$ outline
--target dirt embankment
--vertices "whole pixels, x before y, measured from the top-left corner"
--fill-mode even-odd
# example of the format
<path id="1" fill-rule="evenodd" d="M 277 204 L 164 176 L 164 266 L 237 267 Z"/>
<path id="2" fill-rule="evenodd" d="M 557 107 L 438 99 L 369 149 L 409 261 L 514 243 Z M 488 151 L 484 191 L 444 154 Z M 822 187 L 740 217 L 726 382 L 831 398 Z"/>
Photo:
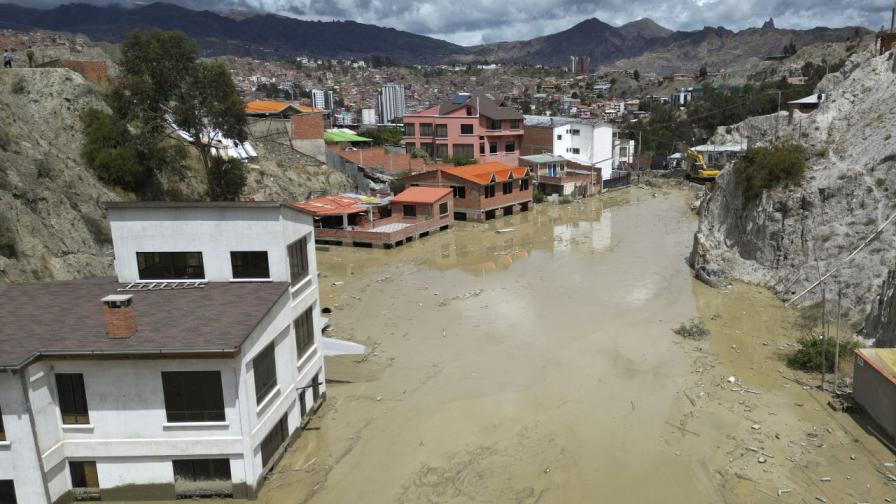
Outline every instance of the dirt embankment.
<path id="1" fill-rule="evenodd" d="M 828 94 L 820 109 L 810 114 L 788 113 L 752 118 L 735 126 L 720 128 L 713 139 L 714 143 L 743 142 L 753 145 L 768 145 L 777 141 L 792 140 L 805 145 L 811 155 L 809 171 L 804 182 L 797 187 L 767 191 L 756 201 L 746 204 L 742 198 L 732 170 L 725 170 L 718 179 L 712 195 L 700 208 L 700 224 L 694 240 L 693 256 L 697 263 L 717 262 L 742 280 L 768 287 L 784 299 L 797 294 L 834 267 L 896 212 L 896 143 L 892 139 L 896 132 L 896 77 L 891 71 L 893 52 L 878 57 L 868 45 L 850 58 L 842 71 L 826 76 L 817 91 Z M 873 243 L 842 268 L 828 283 L 828 289 L 842 288 L 844 304 L 850 309 L 849 319 L 859 328 L 874 299 L 876 288 L 896 259 L 896 230 L 888 227 Z M 819 300 L 821 291 L 817 289 L 800 301 L 810 304 Z"/>
<path id="2" fill-rule="evenodd" d="M 136 198 L 133 195 L 102 184 L 84 164 L 80 156 L 83 135 L 82 112 L 90 107 L 105 108 L 100 93 L 78 74 L 66 69 L 37 69 L 18 68 L 0 72 L 0 180 L 0 284 L 52 279 L 65 279 L 112 274 L 111 243 L 103 202 Z M 255 200 L 290 200 L 304 197 L 313 192 L 345 191 L 353 187 L 345 176 L 306 156 L 260 145 L 258 162 L 249 165 L 248 182 L 244 197 Z M 205 193 L 205 178 L 195 161 L 185 178 L 165 181 L 170 196 L 188 200 L 202 200 Z"/>

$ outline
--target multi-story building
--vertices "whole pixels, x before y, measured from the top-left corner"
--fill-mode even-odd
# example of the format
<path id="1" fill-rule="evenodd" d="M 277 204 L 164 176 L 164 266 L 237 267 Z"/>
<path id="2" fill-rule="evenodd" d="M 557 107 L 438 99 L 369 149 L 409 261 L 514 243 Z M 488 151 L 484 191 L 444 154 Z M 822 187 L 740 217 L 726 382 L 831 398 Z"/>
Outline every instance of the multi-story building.
<path id="1" fill-rule="evenodd" d="M 453 190 L 455 220 L 474 220 L 481 221 L 528 211 L 531 206 L 533 193 L 529 170 L 524 167 L 513 167 L 497 162 L 486 162 L 454 167 L 440 168 L 404 177 L 400 180 L 410 186 L 437 187 L 449 187 Z"/>
<path id="2" fill-rule="evenodd" d="M 483 163 L 499 162 L 511 166 L 518 166 L 519 151 L 523 138 L 523 115 L 515 109 L 495 100 L 491 95 L 460 93 L 451 99 L 418 113 L 404 115 L 404 143 L 408 153 L 420 148 L 434 159 L 467 158 Z"/>
<path id="3" fill-rule="evenodd" d="M 523 150 L 526 155 L 541 154 L 551 154 L 565 158 L 572 169 L 600 168 L 602 179 L 611 178 L 613 170 L 621 169 L 624 163 L 631 163 L 634 151 L 634 140 L 620 139 L 611 124 L 602 121 L 561 117 L 526 116 L 525 121 L 526 128 L 523 145 Z"/>
<path id="4" fill-rule="evenodd" d="M 318 286 L 311 217 L 285 205 L 257 203 L 115 203 L 108 206 L 117 278 L 16 285 L 0 289 L 0 434 L 0 494 L 5 502 L 49 504 L 80 499 L 173 499 L 177 497 L 221 495 L 254 499 L 266 473 L 325 397 Z"/>
<path id="5" fill-rule="evenodd" d="M 400 119 L 406 114 L 406 105 L 405 94 L 403 86 L 396 84 L 386 84 L 381 90 L 377 98 L 377 104 L 379 113 L 380 123 L 387 124 L 393 122 L 394 119 Z"/>
<path id="6" fill-rule="evenodd" d="M 317 89 L 312 89 L 310 93 L 313 107 L 326 111 L 333 111 L 333 93 L 331 90 Z"/>

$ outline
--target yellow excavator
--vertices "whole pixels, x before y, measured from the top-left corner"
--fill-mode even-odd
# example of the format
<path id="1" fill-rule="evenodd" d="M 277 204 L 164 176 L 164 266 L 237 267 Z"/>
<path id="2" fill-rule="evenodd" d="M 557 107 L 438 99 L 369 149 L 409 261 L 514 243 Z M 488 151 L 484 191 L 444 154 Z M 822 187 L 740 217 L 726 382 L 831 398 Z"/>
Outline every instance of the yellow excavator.
<path id="1" fill-rule="evenodd" d="M 709 182 L 714 181 L 719 174 L 721 170 L 714 167 L 712 168 L 708 166 L 702 154 L 694 149 L 688 148 L 687 153 L 686 167 L 687 169 L 687 177 L 692 180 L 702 182 Z"/>

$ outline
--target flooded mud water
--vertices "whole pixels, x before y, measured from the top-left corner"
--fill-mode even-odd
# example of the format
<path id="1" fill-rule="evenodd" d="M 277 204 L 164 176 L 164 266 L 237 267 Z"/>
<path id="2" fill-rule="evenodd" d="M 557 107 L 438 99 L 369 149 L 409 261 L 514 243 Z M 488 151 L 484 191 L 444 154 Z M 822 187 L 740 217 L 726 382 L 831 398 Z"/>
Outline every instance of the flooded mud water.
<path id="1" fill-rule="evenodd" d="M 849 417 L 826 409 L 823 396 L 796 383 L 777 352 L 782 342 L 796 340 L 790 312 L 764 290 L 739 284 L 726 295 L 695 282 L 684 260 L 690 249 L 697 218 L 687 209 L 694 196 L 684 191 L 658 191 L 633 188 L 568 205 L 539 205 L 534 211 L 485 224 L 457 223 L 456 227 L 395 250 L 335 248 L 318 253 L 322 306 L 332 306 L 330 336 L 366 344 L 368 355 L 327 358 L 328 400 L 270 476 L 259 500 L 272 503 L 583 502 L 771 502 L 783 488 L 782 501 L 877 502 L 896 495 L 877 469 L 894 458 Z M 703 341 L 682 340 L 670 329 L 697 315 L 705 320 L 712 334 Z M 731 391 L 729 374 L 760 394 Z"/>

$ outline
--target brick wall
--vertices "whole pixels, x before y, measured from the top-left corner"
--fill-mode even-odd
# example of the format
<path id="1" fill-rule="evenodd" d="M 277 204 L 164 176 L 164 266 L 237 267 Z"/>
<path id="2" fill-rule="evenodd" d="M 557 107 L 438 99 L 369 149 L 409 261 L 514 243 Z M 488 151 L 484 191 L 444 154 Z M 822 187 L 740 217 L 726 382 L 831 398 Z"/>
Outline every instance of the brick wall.
<path id="1" fill-rule="evenodd" d="M 553 149 L 553 129 L 549 128 L 539 128 L 527 127 L 524 131 L 520 153 L 521 156 L 525 156 L 546 153 L 551 153 Z"/>
<path id="2" fill-rule="evenodd" d="M 128 338 L 134 335 L 136 331 L 136 324 L 133 307 L 129 305 L 117 308 L 111 308 L 104 302 L 103 308 L 106 325 L 106 332 L 109 337 L 115 339 L 121 339 Z"/>
<path id="3" fill-rule="evenodd" d="M 318 139 L 323 139 L 323 114 L 319 112 L 311 112 L 293 115 L 291 119 L 291 138 L 303 140 Z"/>
<path id="4" fill-rule="evenodd" d="M 441 176 L 441 185 L 438 172 L 425 172 L 401 179 L 408 185 L 435 186 L 447 187 L 462 186 L 466 188 L 465 198 L 453 198 L 454 208 L 461 210 L 480 210 L 498 208 L 532 200 L 534 182 L 530 176 L 529 188 L 524 191 L 520 191 L 520 179 L 512 180 L 513 191 L 507 195 L 503 194 L 503 182 L 495 183 L 495 196 L 490 198 L 482 198 L 485 186 L 444 173 Z"/>

